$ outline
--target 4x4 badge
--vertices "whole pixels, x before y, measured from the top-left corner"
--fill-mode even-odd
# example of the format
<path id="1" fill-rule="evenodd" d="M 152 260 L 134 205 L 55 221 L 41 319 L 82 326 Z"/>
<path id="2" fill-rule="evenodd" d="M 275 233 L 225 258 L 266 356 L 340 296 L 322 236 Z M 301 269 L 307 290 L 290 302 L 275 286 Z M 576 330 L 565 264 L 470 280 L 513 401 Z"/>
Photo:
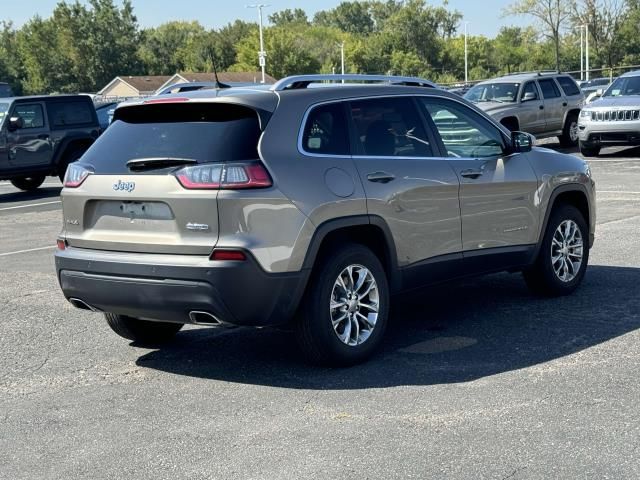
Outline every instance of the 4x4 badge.
<path id="1" fill-rule="evenodd" d="M 135 188 L 135 182 L 123 182 L 122 180 L 118 180 L 118 182 L 114 183 L 113 187 L 114 191 L 125 191 L 129 193 L 131 193 Z"/>

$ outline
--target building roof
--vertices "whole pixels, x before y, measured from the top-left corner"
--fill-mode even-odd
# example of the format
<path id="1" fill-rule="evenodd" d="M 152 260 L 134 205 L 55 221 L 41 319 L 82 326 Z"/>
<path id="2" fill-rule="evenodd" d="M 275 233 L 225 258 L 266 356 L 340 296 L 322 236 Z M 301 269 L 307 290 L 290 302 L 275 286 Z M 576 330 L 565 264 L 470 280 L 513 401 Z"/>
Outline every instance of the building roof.
<path id="1" fill-rule="evenodd" d="M 261 72 L 218 72 L 218 80 L 223 83 L 227 82 L 248 83 L 257 83 L 261 81 Z M 178 74 L 186 81 L 191 82 L 216 81 L 213 72 L 203 73 L 184 73 L 182 72 Z M 275 83 L 275 79 L 269 75 L 265 74 L 265 83 Z"/>
<path id="2" fill-rule="evenodd" d="M 98 94 L 101 94 L 108 89 L 118 81 L 124 82 L 140 93 L 144 93 L 153 92 L 173 77 L 169 75 L 162 75 L 160 76 L 119 76 L 115 78 L 99 91 Z"/>

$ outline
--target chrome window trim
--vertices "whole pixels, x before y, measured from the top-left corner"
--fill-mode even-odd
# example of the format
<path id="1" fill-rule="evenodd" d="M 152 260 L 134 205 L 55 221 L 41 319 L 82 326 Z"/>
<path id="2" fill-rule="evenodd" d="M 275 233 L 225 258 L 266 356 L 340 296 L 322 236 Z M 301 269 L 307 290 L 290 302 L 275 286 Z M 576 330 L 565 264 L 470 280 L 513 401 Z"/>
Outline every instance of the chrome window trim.
<path id="1" fill-rule="evenodd" d="M 433 90 L 428 93 L 412 94 L 401 93 L 402 94 L 361 96 L 327 100 L 315 103 L 308 106 L 302 119 L 298 134 L 297 149 L 299 154 L 306 157 L 317 158 L 331 158 L 352 159 L 369 158 L 378 159 L 391 157 L 379 156 L 370 156 L 326 154 L 322 154 L 307 152 L 303 147 L 303 143 L 304 129 L 311 111 L 315 108 L 329 104 L 384 98 L 405 97 L 414 98 L 418 97 L 433 98 L 448 100 L 459 104 L 473 111 L 495 127 L 508 139 L 510 135 L 505 133 L 505 128 L 488 115 L 477 112 L 464 102 L 446 95 L 438 95 L 438 90 Z M 434 159 L 447 159 L 452 157 L 394 157 L 392 158 L 401 159 L 421 159 L 425 160 Z"/>

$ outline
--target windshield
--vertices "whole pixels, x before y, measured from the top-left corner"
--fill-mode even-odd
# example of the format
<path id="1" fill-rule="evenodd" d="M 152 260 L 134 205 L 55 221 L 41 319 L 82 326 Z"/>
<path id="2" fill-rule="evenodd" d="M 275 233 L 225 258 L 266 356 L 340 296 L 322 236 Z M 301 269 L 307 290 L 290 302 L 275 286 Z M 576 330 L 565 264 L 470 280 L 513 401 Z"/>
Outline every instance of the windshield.
<path id="1" fill-rule="evenodd" d="M 474 103 L 494 101 L 497 102 L 515 102 L 516 100 L 520 85 L 519 83 L 489 83 L 477 85 L 470 89 L 464 96 L 464 98 Z"/>
<path id="2" fill-rule="evenodd" d="M 615 80 L 609 87 L 606 91 L 603 96 L 606 97 L 612 97 L 632 95 L 640 95 L 640 76 L 632 76 L 630 77 L 622 77 Z"/>
<path id="3" fill-rule="evenodd" d="M 9 108 L 9 104 L 7 103 L 0 103 L 0 127 L 2 126 L 4 118 L 6 117 Z"/>

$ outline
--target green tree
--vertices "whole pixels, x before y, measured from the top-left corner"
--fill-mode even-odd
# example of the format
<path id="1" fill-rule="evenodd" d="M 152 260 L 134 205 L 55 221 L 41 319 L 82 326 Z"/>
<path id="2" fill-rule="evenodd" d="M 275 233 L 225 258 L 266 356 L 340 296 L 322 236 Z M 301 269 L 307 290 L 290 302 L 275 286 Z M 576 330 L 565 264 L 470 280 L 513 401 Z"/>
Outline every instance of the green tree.
<path id="1" fill-rule="evenodd" d="M 519 27 L 502 27 L 493 42 L 493 47 L 495 52 L 495 59 L 499 68 L 507 73 L 511 73 L 515 71 L 522 70 L 521 66 L 525 61 L 527 56 L 524 44 L 523 29 Z"/>
<path id="2" fill-rule="evenodd" d="M 353 1 L 349 2 L 342 2 L 335 8 L 331 10 L 317 12 L 314 18 L 313 22 L 317 25 L 336 28 L 348 33 L 359 35 L 368 35 L 374 31 L 375 25 L 373 18 L 369 12 L 370 2 L 360 2 Z"/>
<path id="3" fill-rule="evenodd" d="M 293 10 L 289 9 L 283 10 L 275 13 L 269 16 L 269 20 L 273 25 L 278 26 L 284 26 L 290 24 L 302 24 L 306 25 L 309 24 L 306 12 L 301 9 L 297 8 Z"/>

